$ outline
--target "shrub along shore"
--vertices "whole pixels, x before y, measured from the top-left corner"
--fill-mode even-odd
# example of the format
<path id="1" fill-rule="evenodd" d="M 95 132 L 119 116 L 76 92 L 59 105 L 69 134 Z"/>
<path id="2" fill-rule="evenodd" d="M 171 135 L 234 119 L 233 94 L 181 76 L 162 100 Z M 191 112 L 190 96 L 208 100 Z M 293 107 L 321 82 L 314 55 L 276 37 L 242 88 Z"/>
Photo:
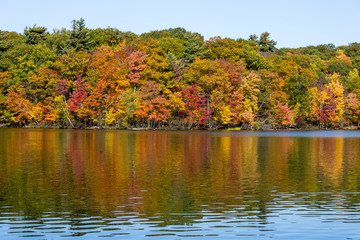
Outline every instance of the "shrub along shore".
<path id="1" fill-rule="evenodd" d="M 178 28 L 148 32 L 140 35 L 111 28 L 87 29 L 84 19 L 73 21 L 70 29 L 55 30 L 51 33 L 44 27 L 26 27 L 23 34 L 0 30 L 0 127 L 100 128 L 125 129 L 256 129 L 320 128 L 356 129 L 360 121 L 360 42 L 337 47 L 332 44 L 294 48 L 276 48 L 276 43 L 266 31 L 259 36 L 252 35 L 247 39 L 235 39 L 216 37 L 205 40 L 201 34 Z"/>

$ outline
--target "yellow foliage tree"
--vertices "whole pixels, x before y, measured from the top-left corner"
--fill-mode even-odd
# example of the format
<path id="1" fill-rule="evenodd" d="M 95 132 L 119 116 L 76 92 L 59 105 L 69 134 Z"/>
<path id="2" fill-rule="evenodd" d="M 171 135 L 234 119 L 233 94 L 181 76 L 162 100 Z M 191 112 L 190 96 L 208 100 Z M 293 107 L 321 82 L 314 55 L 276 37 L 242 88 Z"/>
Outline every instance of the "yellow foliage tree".
<path id="1" fill-rule="evenodd" d="M 336 115 L 334 119 L 335 122 L 341 122 L 339 121 L 343 120 L 344 106 L 344 89 L 341 83 L 340 84 L 339 75 L 337 74 L 333 74 L 331 80 L 331 81 L 327 86 L 333 93 L 335 95 L 336 111 Z"/>

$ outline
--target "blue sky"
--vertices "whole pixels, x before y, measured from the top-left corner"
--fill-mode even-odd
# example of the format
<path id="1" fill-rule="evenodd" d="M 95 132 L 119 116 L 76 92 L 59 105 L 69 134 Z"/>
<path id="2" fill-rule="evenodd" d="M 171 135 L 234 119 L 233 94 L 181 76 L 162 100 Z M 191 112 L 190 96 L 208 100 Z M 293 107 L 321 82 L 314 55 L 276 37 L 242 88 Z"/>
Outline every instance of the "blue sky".
<path id="1" fill-rule="evenodd" d="M 200 33 L 207 39 L 214 36 L 236 38 L 247 38 L 251 34 L 259 35 L 266 31 L 270 33 L 272 38 L 278 42 L 278 47 L 296 47 L 332 43 L 336 45 L 345 45 L 352 42 L 360 42 L 359 19 L 360 0 L 301 0 L 296 1 L 290 0 L 259 0 L 255 1 L 231 0 L 216 1 L 212 0 L 129 0 L 125 1 L 119 0 L 61 0 L 57 1 L 45 0 L 0 0 L 0 30 L 16 31 L 22 33 L 25 27 L 34 25 L 47 27 L 51 33 L 53 29 L 70 28 L 72 19 L 84 18 L 88 28 L 100 28 L 113 27 L 123 31 L 130 31 L 139 34 L 153 30 L 158 30 L 177 27 L 183 27 L 187 30 Z"/>

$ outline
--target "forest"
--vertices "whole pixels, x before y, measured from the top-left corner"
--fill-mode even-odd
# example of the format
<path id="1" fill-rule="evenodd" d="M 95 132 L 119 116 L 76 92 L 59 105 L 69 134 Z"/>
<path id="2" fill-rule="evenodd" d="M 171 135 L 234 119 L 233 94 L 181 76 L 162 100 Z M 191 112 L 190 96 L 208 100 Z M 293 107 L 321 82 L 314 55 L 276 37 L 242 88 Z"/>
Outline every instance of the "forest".
<path id="1" fill-rule="evenodd" d="M 55 30 L 51 33 L 43 26 L 26 27 L 22 34 L 4 30 L 0 30 L 0 127 L 98 128 L 133 129 L 137 128 L 156 129 L 245 129 L 320 128 L 357 128 L 360 121 L 360 43 L 351 43 L 345 46 L 335 46 L 331 44 L 293 48 L 276 48 L 276 43 L 267 31 L 258 35 L 250 35 L 248 39 L 236 39 L 216 37 L 205 40 L 201 34 L 180 28 L 153 31 L 139 35 L 110 28 L 88 29 L 83 18 L 71 21 L 70 29 Z"/>

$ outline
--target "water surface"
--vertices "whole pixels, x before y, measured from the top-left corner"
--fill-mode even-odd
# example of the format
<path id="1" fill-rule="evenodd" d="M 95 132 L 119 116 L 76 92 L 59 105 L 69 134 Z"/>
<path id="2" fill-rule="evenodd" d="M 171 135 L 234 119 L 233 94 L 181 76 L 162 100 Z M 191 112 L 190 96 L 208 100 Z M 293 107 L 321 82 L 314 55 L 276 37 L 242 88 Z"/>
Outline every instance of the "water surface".
<path id="1" fill-rule="evenodd" d="M 159 131 L 46 130 L 36 129 L 0 129 L 0 239 L 117 239 L 327 239 L 360 239 L 360 131 L 298 131 L 276 132 L 197 131 L 193 132 Z"/>

